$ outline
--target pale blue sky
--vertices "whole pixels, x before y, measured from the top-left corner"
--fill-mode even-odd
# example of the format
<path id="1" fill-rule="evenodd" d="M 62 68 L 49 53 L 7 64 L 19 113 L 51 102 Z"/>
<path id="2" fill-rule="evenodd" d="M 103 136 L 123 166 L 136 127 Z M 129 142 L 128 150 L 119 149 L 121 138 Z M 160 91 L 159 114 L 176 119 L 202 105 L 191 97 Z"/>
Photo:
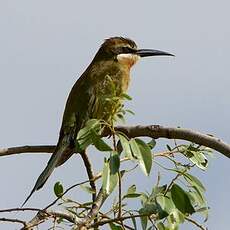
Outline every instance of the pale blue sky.
<path id="1" fill-rule="evenodd" d="M 161 57 L 149 58 L 140 61 L 134 68 L 132 72 L 132 81 L 129 92 L 134 100 L 128 105 L 137 115 L 128 119 L 128 124 L 157 124 L 190 128 L 215 135 L 230 143 L 229 123 L 230 113 L 230 80 L 229 53 L 230 49 L 229 4 L 227 0 L 214 1 L 206 0 L 200 1 L 196 0 L 190 1 L 177 0 L 171 1 L 120 1 L 81 1 L 42 0 L 38 1 L 20 0 L 0 0 L 0 27 L 1 31 L 0 42 L 0 146 L 5 147 L 29 144 L 56 144 L 65 102 L 72 85 L 88 65 L 104 38 L 112 36 L 126 36 L 134 39 L 140 48 L 152 48 L 167 51 L 175 54 L 176 58 Z M 18 206 L 26 197 L 49 158 L 48 154 L 1 157 L 0 162 L 1 199 L 0 209 Z M 202 179 L 208 190 L 206 194 L 211 211 L 208 223 L 209 229 L 228 229 L 229 221 L 229 211 L 230 202 L 228 198 L 230 187 L 229 173 L 230 165 L 230 160 L 217 153 L 212 161 L 206 174 L 197 170 L 196 174 Z M 49 201 L 53 200 L 52 187 L 55 181 L 63 180 L 67 186 L 82 180 L 85 174 L 78 157 L 73 157 L 70 161 L 56 171 L 48 181 L 45 187 L 34 195 L 29 202 L 29 206 L 43 207 Z M 140 188 L 146 186 L 149 182 L 140 171 L 135 176 L 139 181 Z"/>

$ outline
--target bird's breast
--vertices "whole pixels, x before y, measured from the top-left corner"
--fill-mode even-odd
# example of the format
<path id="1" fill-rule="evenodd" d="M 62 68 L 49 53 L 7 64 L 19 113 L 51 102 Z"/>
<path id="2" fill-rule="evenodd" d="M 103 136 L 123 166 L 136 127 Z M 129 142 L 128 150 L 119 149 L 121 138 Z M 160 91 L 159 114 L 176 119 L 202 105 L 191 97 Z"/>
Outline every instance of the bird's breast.
<path id="1" fill-rule="evenodd" d="M 91 88 L 91 94 L 92 96 L 90 104 L 91 105 L 93 117 L 98 119 L 99 118 L 109 122 L 122 107 L 123 101 L 123 94 L 127 91 L 130 79 L 129 72 L 128 68 L 119 68 L 122 66 L 111 66 L 107 71 L 103 71 L 103 73 L 100 73 L 100 76 L 97 76 L 97 80 Z"/>

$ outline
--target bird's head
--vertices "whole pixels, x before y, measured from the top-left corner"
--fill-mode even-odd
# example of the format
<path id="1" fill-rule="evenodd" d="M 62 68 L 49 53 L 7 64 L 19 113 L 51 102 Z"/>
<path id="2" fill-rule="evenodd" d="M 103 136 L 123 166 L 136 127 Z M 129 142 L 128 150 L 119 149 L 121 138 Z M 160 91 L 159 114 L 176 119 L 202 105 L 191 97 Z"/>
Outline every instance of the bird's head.
<path id="1" fill-rule="evenodd" d="M 96 56 L 96 58 L 100 58 L 102 60 L 110 60 L 112 59 L 118 62 L 123 65 L 127 65 L 129 68 L 133 66 L 141 57 L 156 56 L 175 56 L 169 53 L 157 50 L 149 49 L 138 49 L 136 43 L 132 40 L 127 38 L 119 37 L 111 37 L 113 38 L 106 39 L 102 45 L 101 46 Z"/>

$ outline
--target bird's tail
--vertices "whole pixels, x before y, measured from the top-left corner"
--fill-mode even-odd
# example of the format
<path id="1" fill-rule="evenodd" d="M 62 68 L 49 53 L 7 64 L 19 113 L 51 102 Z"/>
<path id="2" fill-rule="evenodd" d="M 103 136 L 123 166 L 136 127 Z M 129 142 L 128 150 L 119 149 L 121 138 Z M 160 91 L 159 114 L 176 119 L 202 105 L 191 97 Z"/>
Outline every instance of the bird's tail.
<path id="1" fill-rule="evenodd" d="M 63 155 L 68 156 L 67 160 L 72 154 L 70 153 L 70 149 L 68 145 L 59 142 L 55 150 L 47 164 L 46 168 L 43 171 L 38 178 L 32 190 L 29 195 L 26 199 L 22 205 L 23 207 L 29 199 L 36 190 L 38 190 L 43 187 L 43 186 L 56 167 L 60 165 L 60 160 L 62 165 L 65 161 L 67 159 L 63 160 Z"/>

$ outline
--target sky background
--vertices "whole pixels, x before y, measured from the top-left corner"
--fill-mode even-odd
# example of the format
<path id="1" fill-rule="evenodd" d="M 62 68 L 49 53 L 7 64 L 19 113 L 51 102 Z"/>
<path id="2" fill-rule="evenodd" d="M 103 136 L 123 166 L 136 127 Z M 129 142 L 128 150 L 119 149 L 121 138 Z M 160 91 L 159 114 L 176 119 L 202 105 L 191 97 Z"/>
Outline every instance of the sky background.
<path id="1" fill-rule="evenodd" d="M 230 26 L 229 1 L 225 0 L 200 0 L 186 1 L 182 0 L 164 1 L 136 1 L 130 0 L 104 1 L 78 1 L 42 0 L 38 1 L 20 0 L 0 0 L 0 7 L 0 147 L 9 147 L 21 145 L 55 144 L 57 140 L 65 103 L 69 92 L 72 86 L 90 62 L 104 38 L 115 36 L 123 36 L 133 38 L 140 48 L 152 48 L 167 51 L 175 54 L 176 58 L 164 57 L 147 58 L 140 61 L 132 70 L 132 80 L 129 92 L 133 99 L 127 106 L 137 114 L 133 117 L 128 116 L 127 124 L 159 124 L 167 126 L 177 126 L 188 128 L 215 135 L 230 143 L 229 123 L 230 113 L 230 76 L 229 58 L 230 44 Z M 49 158 L 49 154 L 22 154 L 17 156 L 5 157 L 0 158 L 0 180 L 1 184 L 0 197 L 0 209 L 19 206 L 29 193 L 35 181 L 45 166 Z M 209 229 L 229 229 L 229 199 L 230 181 L 229 176 L 230 160 L 216 152 L 215 157 L 211 159 L 208 171 L 204 173 L 198 169 L 194 172 L 204 183 L 207 189 L 206 198 L 211 209 L 208 224 Z M 28 203 L 30 207 L 43 207 L 54 198 L 52 191 L 53 184 L 58 180 L 64 181 L 65 187 L 83 180 L 87 176 L 78 155 L 76 156 L 55 171 L 42 190 L 34 194 Z M 138 183 L 138 188 L 149 187 L 152 178 L 156 178 L 157 170 L 153 171 L 151 178 L 147 178 L 139 171 L 126 182 L 128 186 L 134 182 Z M 90 152 L 90 157 L 96 162 L 99 170 L 103 158 Z M 164 149 L 162 142 L 158 140 L 158 149 Z M 12 225 L 6 224 L 4 229 L 12 229 Z"/>

